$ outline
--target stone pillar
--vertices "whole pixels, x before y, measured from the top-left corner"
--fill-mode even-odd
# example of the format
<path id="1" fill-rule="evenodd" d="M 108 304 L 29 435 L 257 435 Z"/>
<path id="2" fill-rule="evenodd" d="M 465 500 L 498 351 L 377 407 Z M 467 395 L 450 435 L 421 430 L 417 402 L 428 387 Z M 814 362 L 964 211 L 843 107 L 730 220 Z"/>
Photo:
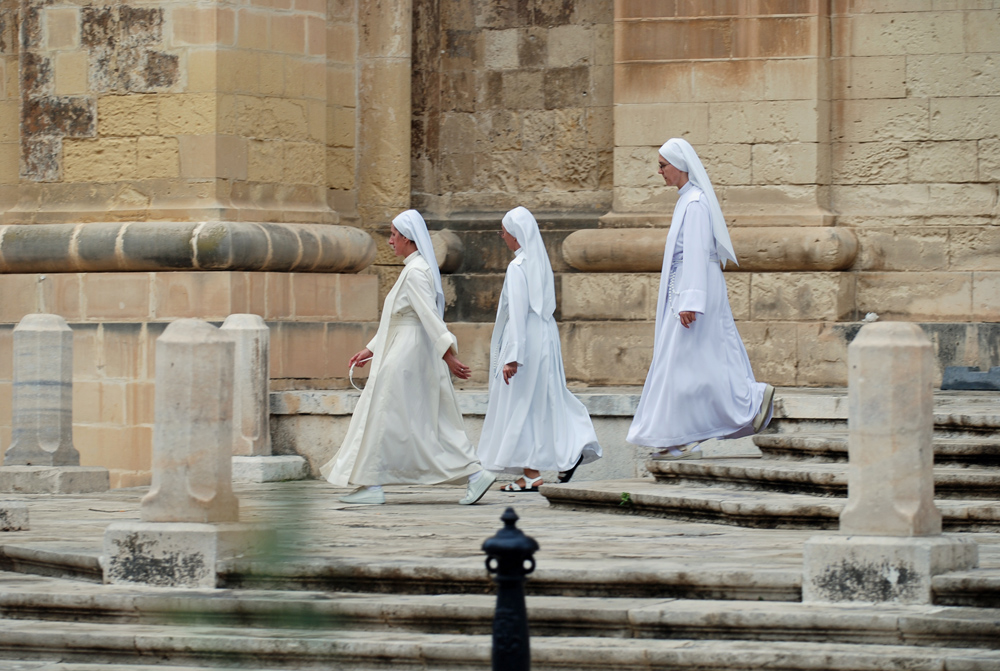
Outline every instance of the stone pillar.
<path id="1" fill-rule="evenodd" d="M 31 314 L 24 317 L 13 330 L 14 348 L 12 443 L 5 454 L 4 465 L 61 466 L 80 466 L 79 452 L 73 447 L 72 424 L 73 334 L 63 317 L 50 314 Z"/>
<path id="2" fill-rule="evenodd" d="M 274 542 L 269 531 L 238 523 L 238 503 L 231 486 L 231 459 L 233 435 L 233 384 L 235 343 L 230 335 L 198 319 L 180 319 L 168 326 L 156 344 L 156 389 L 152 487 L 141 503 L 141 521 L 110 524 L 105 533 L 102 563 L 106 583 L 137 583 L 173 587 L 215 587 L 217 561 L 227 556 L 255 551 Z"/>
<path id="3" fill-rule="evenodd" d="M 975 541 L 941 535 L 941 516 L 934 502 L 933 444 L 933 400 L 934 360 L 930 342 L 918 324 L 887 322 L 865 326 L 849 347 L 849 497 L 840 519 L 840 534 L 812 537 L 804 547 L 803 601 L 887 601 L 907 603 L 932 603 L 931 578 L 938 573 L 973 568 L 979 560 Z"/>
<path id="4" fill-rule="evenodd" d="M 72 383 L 73 371 L 73 334 L 63 317 L 51 314 L 28 314 L 13 330 L 14 351 L 12 409 L 12 443 L 5 453 L 3 466 L 0 470 L 0 491 L 32 493 L 81 493 L 107 490 L 109 486 L 108 469 L 80 467 L 80 454 L 73 445 Z"/>
<path id="5" fill-rule="evenodd" d="M 155 415 L 153 458 L 153 478 L 150 492 L 142 499 L 141 520 L 148 522 L 197 522 L 201 523 L 234 522 L 238 520 L 238 502 L 231 489 L 231 461 L 233 426 L 233 385 L 235 344 L 230 336 L 204 321 L 193 319 L 180 319 L 170 325 L 156 342 Z"/>
<path id="6" fill-rule="evenodd" d="M 269 380 L 269 330 L 261 316 L 253 314 L 232 314 L 227 317 L 221 329 L 235 340 L 235 360 L 233 406 L 232 478 L 234 482 L 267 482 L 303 479 L 308 473 L 308 463 L 300 455 L 285 455 L 275 456 L 271 455 Z"/>

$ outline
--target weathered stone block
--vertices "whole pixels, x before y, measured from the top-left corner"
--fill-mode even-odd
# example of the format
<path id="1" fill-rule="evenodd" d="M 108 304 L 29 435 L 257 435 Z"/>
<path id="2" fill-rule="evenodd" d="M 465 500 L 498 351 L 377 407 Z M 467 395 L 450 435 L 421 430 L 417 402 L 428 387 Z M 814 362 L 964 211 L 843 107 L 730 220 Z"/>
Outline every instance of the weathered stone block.
<path id="1" fill-rule="evenodd" d="M 939 227 L 930 228 L 917 225 L 910 225 L 897 228 L 862 228 L 856 229 L 859 242 L 859 258 L 854 268 L 861 270 L 914 271 L 939 271 L 949 269 L 950 259 L 950 237 L 954 229 Z M 954 268 L 967 270 L 972 268 Z"/>
<path id="2" fill-rule="evenodd" d="M 845 273 L 761 273 L 753 275 L 751 281 L 751 299 L 750 308 L 751 318 L 757 321 L 840 321 L 853 315 L 855 302 L 854 289 L 855 283 L 852 275 Z"/>
<path id="3" fill-rule="evenodd" d="M 141 179 L 166 179 L 178 177 L 180 173 L 178 140 L 172 137 L 140 137 L 137 141 L 137 169 L 136 176 Z"/>
<path id="4" fill-rule="evenodd" d="M 0 501 L 0 531 L 25 531 L 29 529 L 29 514 L 27 505 L 22 502 L 4 501 Z"/>
<path id="5" fill-rule="evenodd" d="M 55 76 L 54 93 L 59 96 L 68 96 L 84 94 L 89 91 L 89 57 L 87 52 L 83 51 L 60 52 L 54 56 Z"/>
<path id="6" fill-rule="evenodd" d="M 908 144 L 884 142 L 865 142 L 861 143 L 841 142 L 832 145 L 832 175 L 835 183 L 844 184 L 889 184 L 907 181 L 908 169 Z"/>
<path id="7" fill-rule="evenodd" d="M 762 101 L 709 103 L 709 137 L 715 142 L 754 143 L 815 142 L 820 140 L 816 121 L 816 100 L 799 101 Z"/>
<path id="8" fill-rule="evenodd" d="M 972 273 L 927 272 L 923 273 L 888 273 L 860 272 L 857 276 L 857 306 L 859 313 L 876 312 L 883 319 L 894 319 L 928 321 L 965 321 L 971 313 L 972 291 Z"/>
<path id="9" fill-rule="evenodd" d="M 304 457 L 297 455 L 287 455 L 269 456 L 233 456 L 233 482 L 240 483 L 253 483 L 276 482 L 304 479 L 309 473 L 309 465 Z"/>
<path id="10" fill-rule="evenodd" d="M 763 60 L 722 60 L 712 61 L 694 62 L 692 70 L 693 75 L 692 90 L 694 99 L 709 102 L 744 101 L 764 99 L 765 80 Z"/>
<path id="11" fill-rule="evenodd" d="M 485 31 L 484 36 L 484 59 L 483 63 L 486 68 L 498 70 L 515 69 L 519 67 L 518 56 L 518 43 L 519 29 L 514 29 Z"/>
<path id="12" fill-rule="evenodd" d="M 72 466 L 62 466 L 58 467 L 13 465 L 0 467 L 0 492 L 24 494 L 81 494 L 107 491 L 110 484 L 108 468 Z"/>
<path id="13" fill-rule="evenodd" d="M 963 49 L 963 17 L 961 12 L 910 12 L 867 14 L 858 14 L 851 17 L 850 43 L 851 53 L 857 56 L 880 56 L 884 55 L 960 53 Z"/>
<path id="14" fill-rule="evenodd" d="M 937 574 L 974 568 L 978 565 L 978 547 L 973 539 L 941 536 L 916 538 L 835 535 L 813 536 L 804 547 L 803 602 L 892 602 L 906 604 L 929 604 L 933 602 L 932 577 Z"/>
<path id="15" fill-rule="evenodd" d="M 944 140 L 978 140 L 982 138 L 992 138 L 1000 135 L 1000 97 L 933 98 L 929 102 L 929 139 Z M 912 139 L 926 139 L 922 137 Z"/>
<path id="16" fill-rule="evenodd" d="M 221 328 L 231 336 L 235 343 L 235 367 L 233 385 L 233 437 L 232 454 L 242 456 L 266 456 L 271 454 L 269 423 L 269 356 L 270 346 L 269 329 L 260 316 L 252 314 L 232 314 L 227 317 Z"/>
<path id="17" fill-rule="evenodd" d="M 137 146 L 135 138 L 85 139 L 66 138 L 63 142 L 63 179 L 68 182 L 112 182 L 134 177 L 137 167 Z"/>
<path id="18" fill-rule="evenodd" d="M 827 182 L 826 165 L 820 158 L 821 146 L 815 143 L 798 143 L 794 144 L 754 144 L 752 162 L 753 170 L 753 184 L 814 184 Z"/>
<path id="19" fill-rule="evenodd" d="M 913 143 L 909 148 L 909 182 L 968 182 L 977 180 L 977 143 L 974 141 L 924 142 Z"/>
<path id="20" fill-rule="evenodd" d="M 274 545 L 274 531 L 243 524 L 220 524 L 117 522 L 111 524 L 105 532 L 103 553 L 100 559 L 106 584 L 140 584 L 163 587 L 214 588 L 217 581 L 216 566 L 218 561 L 236 556 L 259 553 Z"/>
<path id="21" fill-rule="evenodd" d="M 511 109 L 541 109 L 546 108 L 546 71 L 536 70 L 514 70 L 503 72 L 502 81 L 502 98 L 504 107 Z"/>
<path id="22" fill-rule="evenodd" d="M 578 65 L 590 65 L 595 64 L 594 54 L 596 33 L 594 26 L 578 25 L 565 25 L 552 27 L 547 33 L 547 64 L 551 67 L 572 67 Z"/>
<path id="23" fill-rule="evenodd" d="M 621 63 L 615 66 L 616 85 L 615 89 L 616 105 L 640 103 L 693 103 L 700 102 L 693 97 L 691 79 L 692 64 L 684 61 L 677 63 Z"/>
<path id="24" fill-rule="evenodd" d="M 708 106 L 704 103 L 690 103 L 688 104 L 644 104 L 616 105 L 614 109 L 614 128 L 616 149 L 620 147 L 635 146 L 647 147 L 655 151 L 667 138 L 665 129 L 676 127 L 684 138 L 695 145 L 700 145 L 708 141 Z"/>
<path id="25" fill-rule="evenodd" d="M 837 99 L 905 98 L 907 94 L 906 85 L 906 56 L 877 56 L 875 57 L 847 57 L 834 59 L 831 63 L 833 86 Z"/>
<path id="26" fill-rule="evenodd" d="M 832 103 L 833 135 L 835 140 L 847 142 L 883 142 L 925 140 L 931 138 L 932 110 L 928 100 L 915 99 L 895 100 L 875 99 L 873 100 L 852 100 L 836 101 Z"/>
<path id="27" fill-rule="evenodd" d="M 972 313 L 973 319 L 985 322 L 993 322 L 1000 321 L 1000 272 L 975 272 L 973 276 L 973 286 Z"/>
<path id="28" fill-rule="evenodd" d="M 586 321 L 597 320 L 638 320 L 647 321 L 655 319 L 657 294 L 659 285 L 659 275 L 598 273 L 593 274 L 575 273 L 561 276 L 561 307 L 562 319 Z"/>

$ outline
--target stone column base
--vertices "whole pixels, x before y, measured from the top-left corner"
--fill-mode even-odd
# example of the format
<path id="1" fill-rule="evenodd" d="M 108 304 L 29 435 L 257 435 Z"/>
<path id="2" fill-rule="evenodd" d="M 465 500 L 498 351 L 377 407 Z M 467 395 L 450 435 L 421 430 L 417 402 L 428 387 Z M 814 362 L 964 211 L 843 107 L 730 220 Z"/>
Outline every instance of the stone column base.
<path id="1" fill-rule="evenodd" d="M 29 522 L 28 509 L 26 504 L 21 502 L 0 501 L 0 531 L 21 531 L 29 529 Z"/>
<path id="2" fill-rule="evenodd" d="M 266 526 L 236 523 L 225 524 L 120 522 L 109 525 L 105 532 L 101 563 L 105 584 L 140 584 L 164 587 L 192 587 L 215 588 L 217 583 L 217 561 L 243 555 L 258 554 L 274 546 L 274 531 Z"/>
<path id="3" fill-rule="evenodd" d="M 309 474 L 309 465 L 303 457 L 296 455 L 283 455 L 279 456 L 232 456 L 232 482 L 237 483 L 257 483 L 299 480 L 306 478 Z"/>
<path id="4" fill-rule="evenodd" d="M 39 466 L 2 466 L 0 470 L 0 493 L 37 494 L 71 494 L 90 493 L 107 491 L 110 487 L 109 469 L 99 467 L 75 467 L 65 466 L 61 467 Z"/>
<path id="5" fill-rule="evenodd" d="M 804 545 L 803 602 L 890 602 L 906 604 L 932 604 L 932 577 L 937 574 L 974 568 L 978 565 L 978 546 L 974 540 L 952 536 L 905 537 L 823 535 L 810 538 Z"/>

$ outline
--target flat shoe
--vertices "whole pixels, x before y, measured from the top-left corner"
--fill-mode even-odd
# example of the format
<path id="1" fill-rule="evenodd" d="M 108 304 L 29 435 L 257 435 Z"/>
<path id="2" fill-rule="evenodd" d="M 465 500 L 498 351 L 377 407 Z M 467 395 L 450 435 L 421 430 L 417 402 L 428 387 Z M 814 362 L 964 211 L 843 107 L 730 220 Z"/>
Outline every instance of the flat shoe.
<path id="1" fill-rule="evenodd" d="M 374 491 L 370 490 L 366 487 L 361 487 L 353 492 L 339 498 L 340 502 L 351 504 L 366 504 L 377 505 L 385 503 L 385 496 L 383 490 Z"/>
<path id="2" fill-rule="evenodd" d="M 564 484 L 570 482 L 577 469 L 581 464 L 583 460 L 583 455 L 581 454 L 574 466 L 568 470 L 564 472 L 560 472 L 557 479 L 558 483 L 562 483 Z"/>
<path id="3" fill-rule="evenodd" d="M 469 505 L 474 504 L 481 499 L 496 480 L 496 475 L 489 471 L 484 470 L 479 478 L 474 482 L 468 484 L 466 496 L 459 501 L 459 505 Z"/>
<path id="4" fill-rule="evenodd" d="M 501 488 L 501 491 L 506 492 L 538 492 L 538 486 L 535 484 L 542 480 L 542 476 L 532 479 L 524 475 L 525 487 L 518 485 L 516 481 L 507 484 Z"/>
<path id="5" fill-rule="evenodd" d="M 650 456 L 653 461 L 668 461 L 692 459 L 701 459 L 703 455 L 701 450 L 694 450 L 702 441 L 696 441 L 691 443 L 687 444 L 680 448 L 680 454 L 673 455 L 665 451 L 661 453 Z"/>
<path id="6" fill-rule="evenodd" d="M 763 427 L 765 420 L 771 413 L 773 409 L 773 399 L 775 390 L 772 385 L 767 384 L 765 388 L 760 408 L 753 421 L 753 427 L 754 433 L 758 433 Z"/>

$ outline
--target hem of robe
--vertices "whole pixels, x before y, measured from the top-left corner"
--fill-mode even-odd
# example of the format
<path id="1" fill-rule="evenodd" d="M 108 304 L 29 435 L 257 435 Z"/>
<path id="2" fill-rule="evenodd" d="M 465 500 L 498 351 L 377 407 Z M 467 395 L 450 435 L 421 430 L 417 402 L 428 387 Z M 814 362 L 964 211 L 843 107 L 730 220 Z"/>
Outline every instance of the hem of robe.
<path id="1" fill-rule="evenodd" d="M 459 473 L 447 476 L 445 480 L 431 474 L 427 477 L 417 477 L 411 472 L 397 474 L 390 472 L 383 473 L 383 477 L 378 478 L 378 482 L 364 482 L 349 477 L 345 485 L 333 480 L 333 473 L 325 479 L 332 485 L 345 487 L 349 486 L 358 487 L 402 485 L 441 485 L 466 484 L 470 476 L 484 469 L 482 465 L 477 462 L 473 462 Z"/>
<path id="2" fill-rule="evenodd" d="M 625 440 L 631 444 L 642 447 L 648 447 L 660 449 L 682 446 L 692 442 L 701 442 L 712 439 L 727 440 L 753 435 L 753 417 L 747 423 L 734 430 L 730 427 L 691 434 L 679 437 L 657 438 L 639 436 L 633 435 L 630 431 Z"/>
<path id="3" fill-rule="evenodd" d="M 483 468 L 492 472 L 500 472 L 520 475 L 525 468 L 541 471 L 550 471 L 563 472 L 568 470 L 574 466 L 582 454 L 583 458 L 582 466 L 602 458 L 602 452 L 600 446 L 590 442 L 565 465 L 548 463 L 538 464 L 522 464 L 504 465 L 483 463 Z"/>

